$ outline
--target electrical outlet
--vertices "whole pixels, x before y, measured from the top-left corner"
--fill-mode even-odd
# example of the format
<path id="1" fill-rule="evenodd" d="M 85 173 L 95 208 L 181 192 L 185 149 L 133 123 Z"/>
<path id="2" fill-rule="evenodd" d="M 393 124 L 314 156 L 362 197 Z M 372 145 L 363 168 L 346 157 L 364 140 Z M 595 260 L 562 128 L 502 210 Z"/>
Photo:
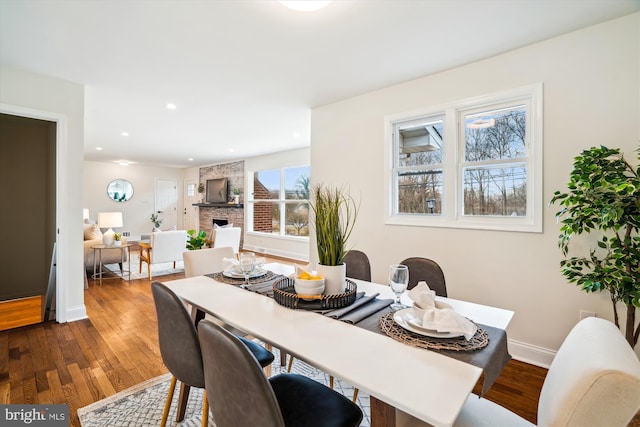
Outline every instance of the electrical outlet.
<path id="1" fill-rule="evenodd" d="M 580 310 L 579 315 L 579 320 L 581 320 L 588 317 L 596 317 L 596 313 L 594 312 L 589 311 L 585 310 Z"/>

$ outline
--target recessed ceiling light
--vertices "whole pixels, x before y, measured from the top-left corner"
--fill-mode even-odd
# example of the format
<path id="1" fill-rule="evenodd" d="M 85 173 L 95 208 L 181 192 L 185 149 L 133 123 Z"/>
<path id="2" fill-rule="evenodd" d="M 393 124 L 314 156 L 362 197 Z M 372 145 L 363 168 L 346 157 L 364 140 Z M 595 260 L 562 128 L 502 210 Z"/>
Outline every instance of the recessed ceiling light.
<path id="1" fill-rule="evenodd" d="M 195 160 L 192 158 L 188 158 L 187 160 L 191 162 L 191 161 Z"/>
<path id="2" fill-rule="evenodd" d="M 121 134 L 122 136 L 127 137 L 129 136 L 129 133 L 125 131 L 124 130 Z"/>
<path id="3" fill-rule="evenodd" d="M 232 148 L 229 148 L 228 151 L 232 153 L 236 151 Z"/>
<path id="4" fill-rule="evenodd" d="M 96 147 L 97 152 L 98 151 L 102 151 L 102 147 Z"/>
<path id="5" fill-rule="evenodd" d="M 301 0 L 297 1 L 281 1 L 279 2 L 288 8 L 293 10 L 307 12 L 314 11 L 318 10 L 327 6 L 331 1 Z"/>
<path id="6" fill-rule="evenodd" d="M 175 104 L 171 103 L 167 103 L 166 106 L 166 108 L 172 110 L 174 110 L 178 107 Z"/>
<path id="7" fill-rule="evenodd" d="M 118 163 L 122 166 L 129 166 L 130 163 L 126 161 L 121 161 Z"/>

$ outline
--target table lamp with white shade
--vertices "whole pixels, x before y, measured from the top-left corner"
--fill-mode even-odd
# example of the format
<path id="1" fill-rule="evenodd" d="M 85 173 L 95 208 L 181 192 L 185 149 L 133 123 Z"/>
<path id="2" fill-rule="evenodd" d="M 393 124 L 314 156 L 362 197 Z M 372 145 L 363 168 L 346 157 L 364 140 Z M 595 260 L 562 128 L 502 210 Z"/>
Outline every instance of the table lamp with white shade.
<path id="1" fill-rule="evenodd" d="M 112 246 L 114 242 L 114 233 L 113 228 L 123 227 L 123 218 L 121 212 L 102 212 L 98 214 L 98 227 L 108 229 L 103 235 L 103 244 L 107 246 Z"/>

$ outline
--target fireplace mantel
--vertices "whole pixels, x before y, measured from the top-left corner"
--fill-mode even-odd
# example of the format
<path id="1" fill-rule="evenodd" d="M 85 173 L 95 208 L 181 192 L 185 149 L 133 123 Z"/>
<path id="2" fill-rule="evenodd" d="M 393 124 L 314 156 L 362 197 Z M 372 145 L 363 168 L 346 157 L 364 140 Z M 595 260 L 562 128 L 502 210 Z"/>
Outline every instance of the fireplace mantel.
<path id="1" fill-rule="evenodd" d="M 243 208 L 244 204 L 240 203 L 240 204 L 218 203 L 196 203 L 191 205 L 196 206 L 202 208 Z"/>

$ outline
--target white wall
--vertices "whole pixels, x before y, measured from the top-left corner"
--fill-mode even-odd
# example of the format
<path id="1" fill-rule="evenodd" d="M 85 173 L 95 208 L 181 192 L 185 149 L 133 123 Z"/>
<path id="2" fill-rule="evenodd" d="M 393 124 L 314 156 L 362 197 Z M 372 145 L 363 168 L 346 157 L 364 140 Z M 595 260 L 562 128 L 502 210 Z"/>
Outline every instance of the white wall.
<path id="1" fill-rule="evenodd" d="M 244 238 L 244 248 L 248 250 L 253 250 L 279 256 L 289 257 L 294 259 L 305 260 L 309 260 L 309 247 L 308 240 L 292 237 L 274 237 L 261 233 L 254 233 L 246 232 Z M 244 194 L 247 194 L 247 180 L 251 178 L 254 171 L 306 165 L 310 164 L 310 152 L 309 148 L 301 148 L 268 155 L 251 158 L 245 160 L 245 183 Z M 246 223 L 244 229 L 247 231 L 248 227 Z M 311 173 L 313 177 L 314 172 L 312 168 Z M 245 222 L 248 216 L 245 213 Z"/>
<path id="2" fill-rule="evenodd" d="M 83 288 L 82 201 L 79 196 L 82 192 L 82 168 L 84 135 L 84 87 L 73 83 L 2 66 L 0 72 L 0 111 L 49 120 L 58 121 L 56 204 L 56 224 L 59 231 L 57 238 L 57 296 L 56 319 L 61 322 L 86 318 Z M 19 183 L 12 183 L 14 187 L 19 188 Z"/>
<path id="3" fill-rule="evenodd" d="M 150 220 L 150 216 L 154 212 L 155 190 L 156 180 L 160 178 L 173 179 L 177 182 L 178 205 L 177 210 L 177 229 L 183 228 L 183 182 L 185 169 L 136 165 L 122 166 L 115 163 L 94 162 L 84 161 L 83 208 L 89 208 L 91 220 L 97 221 L 98 213 L 103 212 L 119 211 L 123 213 L 124 227 L 116 231 L 129 231 L 132 236 L 139 236 L 143 234 L 148 234 L 152 231 L 153 225 Z M 122 203 L 113 201 L 107 197 L 107 185 L 113 180 L 118 178 L 130 181 L 134 189 L 134 195 L 129 201 Z M 164 222 L 161 228 L 168 226 Z"/>
<path id="4" fill-rule="evenodd" d="M 640 14 L 635 14 L 539 43 L 485 60 L 314 109 L 312 113 L 311 167 L 313 181 L 348 185 L 356 196 L 361 195 L 362 205 L 351 243 L 371 256 L 373 280 L 385 283 L 387 266 L 410 256 L 430 257 L 440 263 L 446 274 L 450 297 L 501 307 L 516 311 L 508 331 L 511 352 L 517 357 L 545 365 L 576 321 L 581 309 L 597 312 L 598 317 L 612 318 L 612 309 L 607 294 L 586 295 L 559 274 L 559 263 L 562 257 L 557 245 L 558 228 L 554 216 L 557 209 L 545 207 L 554 191 L 566 188 L 573 157 L 584 149 L 602 144 L 622 149 L 633 164 L 639 140 L 639 75 L 639 32 Z M 542 234 L 384 225 L 384 116 L 536 83 L 544 83 L 544 230 Z"/>

